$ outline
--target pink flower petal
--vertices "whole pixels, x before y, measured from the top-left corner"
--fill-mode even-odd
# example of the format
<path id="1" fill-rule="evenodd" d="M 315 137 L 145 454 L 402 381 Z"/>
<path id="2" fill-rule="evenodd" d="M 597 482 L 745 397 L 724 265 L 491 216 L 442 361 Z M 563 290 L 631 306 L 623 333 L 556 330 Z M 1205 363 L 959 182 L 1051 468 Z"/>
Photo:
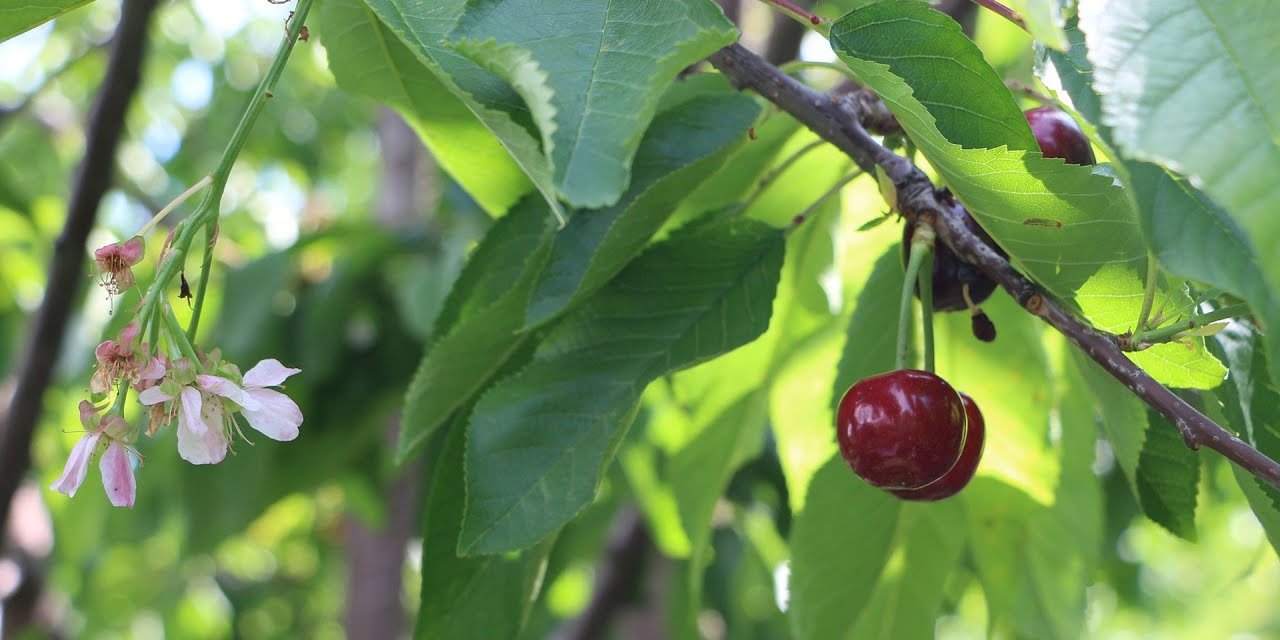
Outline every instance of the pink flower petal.
<path id="1" fill-rule="evenodd" d="M 299 427 L 303 421 L 303 415 L 296 403 L 282 393 L 272 390 L 255 388 L 247 391 L 261 405 L 260 409 L 251 411 L 247 409 L 242 412 L 252 428 L 277 441 L 291 441 L 299 435 Z"/>
<path id="2" fill-rule="evenodd" d="M 164 392 L 160 386 L 156 386 L 146 389 L 139 393 L 138 400 L 144 405 L 152 405 L 171 400 L 174 397 Z"/>
<path id="3" fill-rule="evenodd" d="M 245 387 L 267 387 L 280 385 L 289 377 L 301 371 L 301 369 L 285 367 L 277 359 L 266 359 L 259 362 L 244 375 L 243 379 Z"/>
<path id="4" fill-rule="evenodd" d="M 141 381 L 160 380 L 165 374 L 165 366 L 159 357 L 153 357 L 139 372 L 138 376 Z"/>
<path id="5" fill-rule="evenodd" d="M 117 353 L 117 345 L 116 341 L 108 339 L 100 343 L 95 348 L 95 356 L 100 364 L 114 358 Z"/>
<path id="6" fill-rule="evenodd" d="M 218 430 L 208 429 L 202 434 L 195 434 L 191 430 L 180 426 L 177 430 L 178 449 L 181 457 L 192 464 L 216 464 L 225 458 L 228 448 L 228 441 Z"/>
<path id="7" fill-rule="evenodd" d="M 100 460 L 100 468 L 104 488 L 110 501 L 115 507 L 133 508 L 136 496 L 136 483 L 129 454 L 124 446 L 119 442 L 113 440 Z"/>
<path id="8" fill-rule="evenodd" d="M 127 264 L 131 266 L 137 264 L 145 255 L 143 237 L 138 236 L 134 236 L 119 246 L 119 254 L 122 260 Z"/>
<path id="9" fill-rule="evenodd" d="M 80 416 L 80 420 L 83 426 L 90 428 L 94 426 L 94 418 L 96 417 L 98 409 L 89 400 L 82 400 L 78 406 Z"/>
<path id="10" fill-rule="evenodd" d="M 139 331 L 139 326 L 137 322 L 130 322 L 122 328 L 118 337 L 119 352 L 126 354 L 132 354 Z"/>
<path id="11" fill-rule="evenodd" d="M 90 382 L 90 389 L 93 393 L 98 394 L 105 393 L 110 390 L 113 382 L 114 381 L 110 371 L 106 368 L 101 366 L 94 372 Z"/>
<path id="12" fill-rule="evenodd" d="M 96 432 L 85 435 L 74 447 L 69 456 L 61 476 L 51 485 L 51 489 L 73 497 L 86 476 L 88 465 L 101 434 Z"/>
<path id="13" fill-rule="evenodd" d="M 94 256 L 96 261 L 104 261 L 109 259 L 118 254 L 121 248 L 119 244 L 113 243 L 99 248 L 94 251 Z"/>
<path id="14" fill-rule="evenodd" d="M 200 392 L 192 387 L 183 387 L 180 396 L 181 403 L 180 420 L 182 427 L 191 431 L 196 435 L 204 435 L 209 429 L 201 416 L 202 410 L 202 398 Z"/>
<path id="15" fill-rule="evenodd" d="M 259 408 L 256 401 L 247 395 L 245 391 L 229 380 L 221 377 L 208 375 L 199 375 L 196 379 L 203 389 L 211 393 L 230 399 L 238 404 L 246 410 L 255 410 Z"/>

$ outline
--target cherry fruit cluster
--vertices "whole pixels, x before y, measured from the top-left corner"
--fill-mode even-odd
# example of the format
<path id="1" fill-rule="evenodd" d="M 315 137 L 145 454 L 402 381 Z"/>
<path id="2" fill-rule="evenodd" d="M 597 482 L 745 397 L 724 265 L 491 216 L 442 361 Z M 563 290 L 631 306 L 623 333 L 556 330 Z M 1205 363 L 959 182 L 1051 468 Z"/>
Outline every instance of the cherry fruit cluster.
<path id="1" fill-rule="evenodd" d="M 859 478 L 906 501 L 937 501 L 956 495 L 973 479 L 985 446 L 985 420 L 971 397 L 957 392 L 948 382 L 930 371 L 902 369 L 862 379 L 847 390 L 837 410 L 837 440 L 842 455 Z M 977 305 L 993 294 L 996 284 L 973 266 L 959 259 L 944 243 L 936 245 L 933 261 L 931 307 L 937 311 L 971 310 L 975 337 L 988 342 L 995 339 L 995 327 Z M 1071 164 L 1092 165 L 1096 161 L 1088 139 L 1070 116 L 1054 107 L 1038 107 L 1024 113 L 1044 157 L 1060 158 Z M 1007 257 L 963 207 L 944 191 L 943 202 L 962 209 L 968 229 Z M 909 253 L 915 227 L 909 220 L 903 234 L 904 263 Z"/>

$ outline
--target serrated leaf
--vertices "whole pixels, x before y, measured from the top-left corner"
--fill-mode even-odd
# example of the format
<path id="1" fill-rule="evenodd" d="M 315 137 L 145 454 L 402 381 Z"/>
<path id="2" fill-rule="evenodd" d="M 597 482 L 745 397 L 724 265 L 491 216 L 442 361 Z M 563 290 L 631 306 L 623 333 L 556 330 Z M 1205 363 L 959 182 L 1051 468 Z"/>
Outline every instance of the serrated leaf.
<path id="1" fill-rule="evenodd" d="M 848 637 L 868 603 L 893 549 L 894 537 L 903 503 L 890 495 L 863 482 L 854 475 L 842 458 L 834 456 L 814 475 L 809 486 L 804 508 L 795 518 L 791 536 L 792 557 L 788 612 L 794 636 L 800 640 L 841 638 Z"/>
<path id="2" fill-rule="evenodd" d="M 412 0 L 363 0 L 378 17 L 418 58 L 494 135 L 532 182 L 558 216 L 563 216 L 563 212 L 548 160 L 544 154 L 530 115 L 519 96 L 506 82 L 445 46 L 443 42 L 463 14 L 467 0 L 435 0 L 431 2 L 419 2 Z"/>
<path id="3" fill-rule="evenodd" d="M 468 108 L 361 0 L 331 0 L 320 4 L 317 9 L 315 31 L 322 36 L 330 68 L 339 86 L 347 92 L 381 101 L 397 110 L 417 133 L 444 169 L 488 212 L 495 215 L 503 212 L 532 187 L 528 179 L 495 137 Z"/>
<path id="4" fill-rule="evenodd" d="M 1280 391 L 1274 384 L 1263 349 L 1265 339 L 1242 323 L 1234 322 L 1210 341 L 1211 348 L 1230 368 L 1229 381 L 1213 392 L 1221 402 L 1221 422 L 1231 427 L 1246 441 L 1273 460 L 1280 456 Z M 1261 523 L 1274 550 L 1280 553 L 1280 491 L 1234 464 L 1233 471 L 1251 507 Z M 1213 412 L 1206 412 L 1211 418 L 1220 419 Z M 1209 410 L 1218 408 L 1211 404 Z"/>
<path id="5" fill-rule="evenodd" d="M 633 416 L 642 390 L 656 377 L 709 359 L 751 341 L 766 329 L 783 257 L 783 232 L 749 220 L 730 220 L 693 227 L 650 249 L 576 312 L 567 317 L 541 344 L 530 367 L 496 384 L 478 402 L 468 427 L 468 508 L 458 548 L 463 554 L 494 553 L 529 547 L 553 531 L 592 500 L 600 474 Z"/>
<path id="6" fill-rule="evenodd" d="M 977 220 L 1010 255 L 1013 263 L 1059 298 L 1075 306 L 1098 328 L 1117 333 L 1131 329 L 1141 305 L 1147 252 L 1128 198 L 1106 172 L 1043 158 L 1010 92 L 953 20 L 921 3 L 907 0 L 888 0 L 853 11 L 832 25 L 831 42 L 835 50 L 862 82 L 876 91 L 924 155 Z M 1149 372 L 1160 381 L 1171 379 L 1178 372 L 1155 366 Z M 1191 344 L 1206 369 L 1214 366 L 1200 342 Z M 1172 306 L 1179 293 L 1161 291 L 1160 306 Z M 1056 225 L 1030 224 L 1032 211 L 1036 220 L 1052 220 Z"/>
<path id="7" fill-rule="evenodd" d="M 574 212 L 566 227 L 556 234 L 550 259 L 537 284 L 526 322 L 531 326 L 548 321 L 602 285 L 634 257 L 674 211 L 680 201 L 720 166 L 761 111 L 752 99 L 735 93 L 695 97 L 659 115 L 645 133 L 636 155 L 629 188 L 615 205 L 602 209 Z"/>
<path id="8" fill-rule="evenodd" d="M 454 552 L 462 519 L 465 496 L 463 460 L 464 456 L 464 426 L 456 423 L 449 433 L 428 485 L 423 524 L 421 601 L 414 636 L 417 640 L 452 640 L 465 637 L 486 638 L 516 638 L 526 620 L 538 590 L 552 544 L 550 540 L 520 554 L 461 558 Z"/>
<path id="9" fill-rule="evenodd" d="M 902 506 L 895 535 L 895 549 L 870 600 L 849 637 L 855 640 L 892 638 L 905 640 L 934 638 L 936 621 L 941 610 L 947 578 L 955 571 L 964 548 L 964 514 L 956 501 L 944 501 L 930 504 L 908 503 Z"/>
<path id="10" fill-rule="evenodd" d="M 1280 53 L 1274 7 L 1264 0 L 1235 0 L 1211 3 L 1188 0 L 1082 0 L 1079 5 L 1080 25 L 1089 42 L 1088 56 L 1095 69 L 1094 87 L 1102 97 L 1102 121 L 1111 127 L 1117 146 L 1132 158 L 1149 160 L 1188 176 L 1239 223 L 1259 256 L 1275 255 L 1280 249 L 1280 188 L 1274 178 L 1280 171 L 1280 72 L 1274 62 Z M 1280 288 L 1280 261 L 1270 260 L 1261 265 L 1272 292 Z"/>
<path id="11" fill-rule="evenodd" d="M 1145 515 L 1174 534 L 1190 540 L 1195 537 L 1194 520 L 1196 490 L 1199 480 L 1199 455 L 1187 448 L 1177 429 L 1161 416 L 1151 411 L 1135 396 L 1097 365 L 1073 349 L 1072 358 L 1094 399 L 1094 405 L 1119 465 Z"/>
<path id="12" fill-rule="evenodd" d="M 683 69 L 735 40 L 736 30 L 715 4 L 704 0 L 472 0 L 449 37 L 455 49 L 506 80 L 523 97 L 541 133 L 542 145 L 553 171 L 555 185 L 560 195 L 573 206 L 593 208 L 614 205 L 629 183 L 632 156 L 667 84 Z"/>
<path id="13" fill-rule="evenodd" d="M 88 4 L 90 0 L 44 0 L 38 3 L 29 2 L 0 9 L 0 42 L 5 41 L 83 5 Z"/>
<path id="14" fill-rule="evenodd" d="M 1183 278 L 1206 283 L 1237 295 L 1250 303 L 1264 326 L 1280 326 L 1280 296 L 1265 282 L 1262 265 L 1249 241 L 1231 217 L 1184 178 L 1173 175 L 1155 164 L 1127 157 L 1112 158 L 1123 165 L 1121 175 L 1133 196 L 1145 239 L 1164 267 L 1171 273 Z M 1071 47 L 1066 53 L 1050 52 L 1049 56 L 1065 89 L 1079 113 L 1098 124 L 1098 132 L 1113 148 L 1117 146 L 1110 127 L 1103 125 L 1101 100 L 1093 88 L 1093 70 L 1084 36 L 1072 20 L 1067 26 Z M 1271 352 L 1272 359 L 1280 362 L 1280 343 L 1276 343 Z"/>
<path id="15" fill-rule="evenodd" d="M 427 350 L 406 393 L 397 453 L 398 460 L 410 457 L 452 413 L 469 402 L 529 339 L 530 335 L 521 331 L 522 321 L 537 275 L 549 252 L 553 226 L 546 203 L 535 197 L 528 197 L 495 223 L 479 244 L 456 281 L 436 321 L 434 341 Z"/>
<path id="16" fill-rule="evenodd" d="M 1200 473 L 1199 454 L 1188 447 L 1176 428 L 1154 410 L 1147 408 L 1149 427 L 1140 457 L 1136 480 L 1140 501 L 1145 515 L 1171 532 L 1189 541 L 1196 540 L 1194 516 Z"/>

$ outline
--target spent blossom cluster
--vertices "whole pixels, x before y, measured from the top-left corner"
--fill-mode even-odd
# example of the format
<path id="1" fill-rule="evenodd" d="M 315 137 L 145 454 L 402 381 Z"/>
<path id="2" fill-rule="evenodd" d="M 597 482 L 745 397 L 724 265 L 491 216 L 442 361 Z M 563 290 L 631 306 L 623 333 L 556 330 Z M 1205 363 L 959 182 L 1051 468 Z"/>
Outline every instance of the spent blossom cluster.
<path id="1" fill-rule="evenodd" d="M 96 367 L 89 384 L 90 398 L 79 403 L 79 416 L 85 433 L 72 450 L 63 471 L 50 488 L 73 497 L 85 479 L 96 457 L 108 499 L 116 507 L 132 507 L 136 498 L 136 472 L 144 459 L 137 446 L 141 436 L 156 437 L 174 427 L 179 457 L 193 464 L 217 464 L 232 451 L 237 437 L 247 440 L 242 424 L 278 442 L 297 438 L 304 416 L 296 403 L 278 389 L 300 369 L 288 367 L 275 359 L 263 359 L 243 373 L 236 365 L 223 359 L 217 347 L 206 352 L 193 344 L 178 323 L 163 291 L 177 268 L 165 268 L 165 262 L 180 259 L 186 250 L 164 251 L 157 276 L 130 320 L 113 339 L 103 340 L 95 349 Z M 132 268 L 146 255 L 141 235 L 125 241 L 108 245 L 93 252 L 100 283 L 110 295 L 122 295 L 137 284 Z M 132 424 L 123 415 L 130 395 L 145 408 L 144 418 Z"/>

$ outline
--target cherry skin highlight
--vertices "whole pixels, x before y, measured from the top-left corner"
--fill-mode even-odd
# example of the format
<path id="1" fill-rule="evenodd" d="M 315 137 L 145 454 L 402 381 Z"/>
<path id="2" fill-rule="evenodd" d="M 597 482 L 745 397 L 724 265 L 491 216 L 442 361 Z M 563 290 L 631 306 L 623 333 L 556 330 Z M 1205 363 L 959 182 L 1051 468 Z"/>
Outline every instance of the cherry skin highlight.
<path id="1" fill-rule="evenodd" d="M 902 489 L 890 489 L 889 492 L 902 499 L 912 501 L 936 501 L 951 497 L 966 487 L 973 477 L 981 459 L 985 443 L 985 428 L 984 419 L 977 405 L 968 395 L 960 393 L 967 419 L 967 432 L 964 446 L 959 458 L 954 467 L 938 480 L 924 487 L 912 490 Z"/>
<path id="2" fill-rule="evenodd" d="M 959 460 L 965 440 L 966 416 L 960 395 L 944 380 L 933 373 L 917 370 L 899 370 L 863 379 L 849 388 L 841 400 L 837 414 L 837 439 L 841 453 L 856 474 L 871 485 L 887 489 L 919 489 L 942 478 Z"/>
<path id="3" fill-rule="evenodd" d="M 1096 160 L 1091 146 L 1087 138 L 1075 121 L 1068 114 L 1054 107 L 1045 106 L 1027 110 L 1024 114 L 1044 156 L 1048 158 L 1060 158 L 1071 164 L 1084 165 L 1096 165 Z"/>

